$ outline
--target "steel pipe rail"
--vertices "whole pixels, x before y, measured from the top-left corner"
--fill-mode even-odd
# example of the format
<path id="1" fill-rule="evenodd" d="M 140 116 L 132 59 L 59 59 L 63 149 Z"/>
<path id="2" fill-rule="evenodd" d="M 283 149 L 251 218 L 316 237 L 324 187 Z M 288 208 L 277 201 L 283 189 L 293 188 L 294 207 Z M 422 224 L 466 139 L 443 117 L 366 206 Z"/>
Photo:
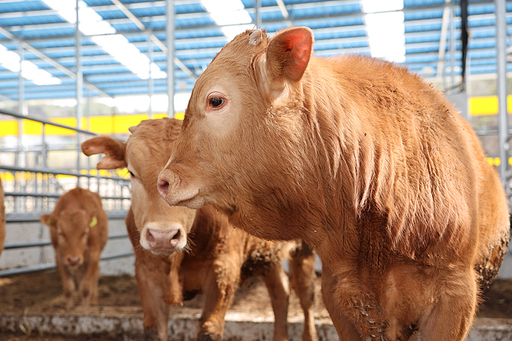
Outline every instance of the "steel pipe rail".
<path id="1" fill-rule="evenodd" d="M 79 177 L 98 178 L 103 179 L 124 181 L 128 182 L 130 180 L 125 178 L 117 177 L 108 177 L 96 175 L 87 174 L 83 174 L 75 172 L 71 172 L 63 170 L 54 170 L 48 169 L 32 168 L 13 166 L 0 165 L 0 169 L 1 169 L 13 172 L 24 172 L 39 173 L 57 175 L 63 175 Z"/>
<path id="2" fill-rule="evenodd" d="M 2 109 L 0 109 L 0 114 L 6 115 L 14 117 L 21 119 L 25 119 L 37 122 L 44 124 L 46 124 L 66 129 L 85 134 L 93 136 L 96 136 L 101 135 L 100 134 L 81 129 L 75 128 L 68 126 L 56 123 L 43 119 L 26 115 L 24 115 L 16 113 Z"/>
<path id="3" fill-rule="evenodd" d="M 45 193 L 23 192 L 4 192 L 5 197 L 6 196 L 19 197 L 31 196 L 29 197 L 44 197 L 55 198 L 59 198 L 64 193 Z M 121 200 L 131 200 L 131 198 L 129 197 L 104 196 L 103 196 L 101 196 L 102 199 Z"/>
<path id="4" fill-rule="evenodd" d="M 39 215 L 23 215 L 21 216 L 18 214 L 11 215 L 9 213 L 6 217 L 6 223 L 26 223 L 39 222 Z M 114 212 L 110 211 L 106 211 L 107 215 L 108 215 L 109 219 L 123 219 L 125 218 L 128 211 L 116 211 Z M 129 198 L 125 198 L 126 200 L 131 199 Z"/>
<path id="5" fill-rule="evenodd" d="M 9 243 L 4 245 L 4 250 L 13 249 L 23 248 L 36 247 L 40 247 L 47 246 L 51 245 L 51 240 L 40 240 L 42 241 L 32 242 L 31 242 Z M 110 235 L 107 240 L 122 239 L 130 237 L 126 234 L 118 234 L 114 235 Z"/>
<path id="6" fill-rule="evenodd" d="M 37 265 L 18 268 L 8 269 L 0 271 L 0 277 L 5 277 L 24 273 L 42 271 L 56 268 L 56 263 L 47 263 L 45 264 L 41 264 Z M 109 260 L 128 257 L 133 255 L 133 252 L 124 252 L 126 253 L 121 253 L 106 255 L 100 258 L 101 261 Z"/>

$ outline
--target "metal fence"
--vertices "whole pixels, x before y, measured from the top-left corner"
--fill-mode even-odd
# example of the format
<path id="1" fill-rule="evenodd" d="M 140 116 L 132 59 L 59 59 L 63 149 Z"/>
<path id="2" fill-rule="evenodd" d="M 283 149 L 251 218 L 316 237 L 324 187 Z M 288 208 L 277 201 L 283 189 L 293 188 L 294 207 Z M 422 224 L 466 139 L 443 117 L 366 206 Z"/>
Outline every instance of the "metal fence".
<path id="1" fill-rule="evenodd" d="M 81 153 L 80 145 L 83 141 L 98 134 L 56 123 L 44 119 L 22 115 L 0 109 L 0 131 L 8 131 L 7 122 L 17 121 L 17 134 L 5 134 L 0 143 L 0 172 L 4 189 L 6 212 L 6 221 L 8 225 L 38 222 L 41 214 L 51 212 L 60 196 L 69 190 L 77 186 L 88 189 L 99 194 L 102 198 L 103 206 L 110 219 L 124 218 L 130 206 L 131 195 L 129 185 L 129 179 L 117 171 L 96 171 L 95 166 L 102 156 L 87 157 Z M 0 277 L 20 273 L 43 270 L 55 267 L 55 263 L 42 263 L 42 256 L 39 264 L 16 268 L 0 270 Z M 4 249 L 37 248 L 41 249 L 51 244 L 49 239 L 40 239 L 36 242 L 32 241 L 12 243 L 6 243 Z M 125 252 L 103 256 L 102 260 L 131 256 L 134 252 Z M 109 239 L 128 238 L 126 233 L 109 235 Z M 42 237 L 44 226 L 40 224 L 40 231 L 33 231 Z M 47 132 L 49 128 L 62 132 L 56 134 Z M 32 134 L 27 134 L 27 125 L 31 125 Z"/>

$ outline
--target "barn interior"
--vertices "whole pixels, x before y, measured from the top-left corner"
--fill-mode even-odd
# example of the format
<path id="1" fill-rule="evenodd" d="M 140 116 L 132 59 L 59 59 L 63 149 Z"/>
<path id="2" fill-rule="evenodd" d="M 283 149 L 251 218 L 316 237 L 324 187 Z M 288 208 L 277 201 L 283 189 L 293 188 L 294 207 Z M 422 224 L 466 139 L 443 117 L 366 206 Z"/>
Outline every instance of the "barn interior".
<path id="1" fill-rule="evenodd" d="M 51 340 L 128 339 L 141 332 L 142 316 L 134 280 L 134 257 L 124 221 L 132 200 L 128 170 L 97 170 L 96 165 L 102 155 L 87 157 L 81 152 L 80 144 L 93 136 L 106 135 L 125 142 L 130 133 L 128 129 L 143 120 L 167 117 L 182 119 L 195 82 L 223 46 L 239 33 L 255 27 L 264 28 L 270 37 L 288 26 L 306 26 L 313 30 L 315 38 L 313 55 L 320 57 L 330 57 L 342 54 L 362 54 L 396 63 L 421 76 L 442 92 L 470 123 L 482 142 L 489 162 L 500 176 L 509 200 L 511 195 L 510 114 L 509 97 L 512 66 L 512 1 L 499 0 L 155 0 L 0 0 L 0 177 L 4 189 L 7 239 L 0 257 L 0 339 L 43 340 L 41 335 Z M 71 315 L 63 309 L 60 285 L 48 228 L 39 221 L 39 215 L 52 211 L 58 198 L 77 185 L 99 194 L 109 218 L 109 240 L 100 262 L 106 304 L 89 311 L 79 310 Z M 500 287 L 488 295 L 496 300 L 493 308 L 485 306 L 468 340 L 512 340 L 512 256 L 509 251 L 500 271 Z M 254 283 L 242 291 L 228 320 L 229 337 L 234 340 L 262 340 L 272 338 L 271 310 L 263 310 L 258 319 L 244 313 L 244 307 L 259 303 L 245 296 L 261 296 L 261 283 Z M 177 326 L 172 341 L 191 338 L 199 305 L 198 301 L 173 313 L 171 324 Z M 317 306 L 319 338 L 334 341 L 337 337 L 323 306 Z M 39 292 L 53 292 L 45 306 L 36 306 L 25 289 L 38 282 Z M 300 318 L 292 317 L 291 339 L 300 339 Z M 126 297 L 124 304 L 114 300 L 115 295 Z M 116 292 L 116 287 L 127 285 L 123 293 Z M 315 269 L 321 274 L 320 261 Z M 77 323 L 83 327 L 65 327 Z"/>

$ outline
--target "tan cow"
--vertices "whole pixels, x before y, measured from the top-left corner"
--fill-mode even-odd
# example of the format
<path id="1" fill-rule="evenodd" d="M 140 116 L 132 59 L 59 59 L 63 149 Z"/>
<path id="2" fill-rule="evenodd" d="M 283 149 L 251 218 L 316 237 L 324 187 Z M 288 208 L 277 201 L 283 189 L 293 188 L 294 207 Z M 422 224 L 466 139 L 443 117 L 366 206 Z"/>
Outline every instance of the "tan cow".
<path id="1" fill-rule="evenodd" d="M 0 181 L 0 256 L 4 248 L 4 245 L 6 233 L 6 219 L 5 210 L 4 197 L 4 193 L 1 178 Z"/>
<path id="2" fill-rule="evenodd" d="M 108 217 L 103 209 L 101 199 L 99 195 L 88 190 L 77 187 L 61 195 L 52 213 L 40 215 L 40 221 L 50 228 L 51 239 L 55 252 L 56 263 L 62 282 L 66 305 L 69 310 L 74 304 L 73 297 L 76 288 L 75 281 L 78 286 L 79 303 L 84 306 L 89 306 L 98 302 L 98 287 L 100 255 L 108 240 Z"/>
<path id="3" fill-rule="evenodd" d="M 87 155 L 106 153 L 96 167 L 100 169 L 111 169 L 127 167 L 131 175 L 132 191 L 132 204 L 126 219 L 128 232 L 134 248 L 136 276 L 144 313 L 144 333 L 151 335 L 155 330 L 161 340 L 167 340 L 167 327 L 170 305 L 176 305 L 200 292 L 204 292 L 205 302 L 196 332 L 198 340 L 222 340 L 225 314 L 232 301 L 233 295 L 239 283 L 252 276 L 261 276 L 268 289 L 275 316 L 274 341 L 287 340 L 287 319 L 289 288 L 288 279 L 280 261 L 293 253 L 290 262 L 292 285 L 299 296 L 305 315 L 304 340 L 317 340 L 313 314 L 314 256 L 310 248 L 303 244 L 270 242 L 261 240 L 233 227 L 226 216 L 209 206 L 196 211 L 183 207 L 171 207 L 159 196 L 156 185 L 158 173 L 168 159 L 181 126 L 181 120 L 163 119 L 142 121 L 137 127 L 131 128 L 132 134 L 125 143 L 106 137 L 96 137 L 82 143 L 82 151 Z"/>
<path id="4" fill-rule="evenodd" d="M 183 127 L 168 163 L 159 178 L 159 190 L 169 204 L 198 208 L 209 203 L 229 214 L 231 223 L 261 238 L 285 240 L 301 238 L 316 249 L 322 261 L 322 289 L 324 301 L 341 340 L 408 340 L 413 331 L 418 331 L 422 341 L 457 341 L 465 338 L 473 322 L 479 293 L 477 277 L 483 284 L 496 274 L 509 241 L 509 218 L 507 204 L 500 180 L 486 161 L 480 143 L 469 125 L 438 91 L 419 77 L 396 65 L 368 57 L 346 55 L 333 58 L 312 57 L 313 35 L 311 29 L 299 27 L 280 31 L 270 40 L 263 30 L 245 31 L 225 46 L 195 83 L 185 116 Z M 477 275 L 475 269 L 488 269 Z"/>

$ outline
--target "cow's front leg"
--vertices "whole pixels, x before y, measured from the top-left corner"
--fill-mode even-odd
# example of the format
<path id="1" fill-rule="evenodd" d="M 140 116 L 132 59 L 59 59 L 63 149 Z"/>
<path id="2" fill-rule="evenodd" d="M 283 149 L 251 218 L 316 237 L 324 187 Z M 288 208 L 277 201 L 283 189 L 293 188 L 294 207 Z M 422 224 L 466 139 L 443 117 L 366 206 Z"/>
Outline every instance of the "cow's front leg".
<path id="1" fill-rule="evenodd" d="M 77 281 L 79 285 L 80 304 L 86 307 L 88 307 L 92 304 L 90 303 L 97 304 L 97 293 L 98 289 L 97 289 L 99 274 L 99 253 L 95 253 L 90 255 L 89 259 L 87 259 L 77 273 Z"/>
<path id="2" fill-rule="evenodd" d="M 198 323 L 197 338 L 198 341 L 218 341 L 222 340 L 226 312 L 232 302 L 233 297 L 239 281 L 240 270 L 241 264 L 237 264 L 233 265 L 234 261 L 227 261 L 217 260 L 208 273 L 203 290 L 205 299 L 202 315 Z M 221 266 L 223 264 L 230 266 Z"/>
<path id="3" fill-rule="evenodd" d="M 315 268 L 315 255 L 313 251 L 306 243 L 302 242 L 302 245 L 296 249 L 291 258 L 290 263 L 290 271 L 292 286 L 300 300 L 300 304 L 304 314 L 304 327 L 302 337 L 302 341 L 317 341 L 318 339 L 314 321 L 314 314 L 313 310 L 314 306 L 315 286 L 314 281 L 316 277 Z"/>
<path id="4" fill-rule="evenodd" d="M 272 266 L 262 278 L 267 288 L 270 298 L 275 317 L 274 328 L 274 341 L 284 341 L 288 340 L 287 325 L 288 310 L 290 289 L 289 288 L 289 282 L 288 277 L 281 263 L 277 263 Z"/>
<path id="5" fill-rule="evenodd" d="M 438 287 L 443 293 L 437 297 L 431 309 L 420 319 L 418 327 L 421 341 L 463 341 L 469 333 L 475 315 L 477 303 L 477 280 L 472 266 L 453 266 L 448 269 L 438 271 Z"/>
<path id="6" fill-rule="evenodd" d="M 369 292 L 364 290 L 360 283 L 356 281 L 357 275 L 349 272 L 343 273 L 337 272 L 336 274 L 328 267 L 323 264 L 322 273 L 322 293 L 325 306 L 329 313 L 335 327 L 338 333 L 343 341 L 364 341 L 368 339 L 378 341 L 387 341 L 391 339 L 385 334 L 389 323 L 384 317 L 382 309 L 379 304 Z"/>
<path id="7" fill-rule="evenodd" d="M 61 261 L 59 255 L 56 258 L 56 263 L 61 279 L 66 306 L 66 310 L 72 308 L 74 304 L 73 300 L 73 296 L 75 291 L 75 284 L 73 276 L 63 262 Z"/>
<path id="8" fill-rule="evenodd" d="M 149 341 L 157 340 L 162 341 L 167 341 L 168 337 L 168 329 L 169 307 L 168 303 L 164 300 L 165 292 L 168 288 L 168 281 L 167 270 L 168 266 L 162 261 L 156 257 L 142 254 L 143 252 L 136 253 L 135 270 L 136 279 L 144 316 L 143 320 L 144 336 L 144 340 Z"/>

